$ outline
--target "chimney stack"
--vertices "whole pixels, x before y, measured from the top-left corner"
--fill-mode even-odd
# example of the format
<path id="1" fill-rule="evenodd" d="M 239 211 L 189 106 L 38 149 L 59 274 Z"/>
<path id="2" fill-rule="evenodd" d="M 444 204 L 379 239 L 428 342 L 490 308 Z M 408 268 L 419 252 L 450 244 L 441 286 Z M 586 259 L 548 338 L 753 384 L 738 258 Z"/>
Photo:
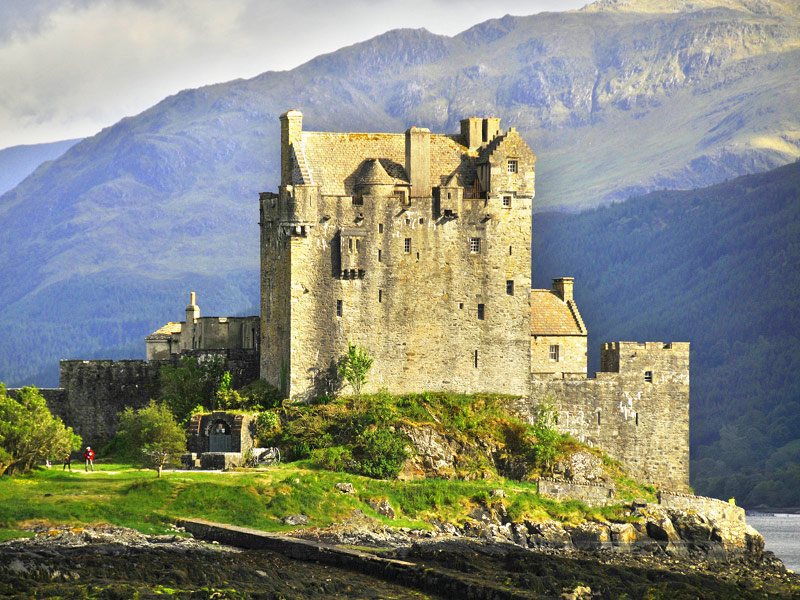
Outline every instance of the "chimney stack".
<path id="1" fill-rule="evenodd" d="M 431 196 L 430 165 L 430 129 L 413 127 L 405 132 L 405 166 L 411 185 L 411 197 L 426 197 Z"/>
<path id="2" fill-rule="evenodd" d="M 564 301 L 567 302 L 573 300 L 573 290 L 574 278 L 570 277 L 564 277 L 560 278 L 553 278 L 552 291 Z"/>
<path id="3" fill-rule="evenodd" d="M 280 116 L 281 128 L 281 185 L 287 185 L 291 183 L 291 175 L 293 166 L 292 155 L 292 144 L 299 143 L 302 132 L 302 120 L 303 116 L 302 112 L 293 109 L 288 111 Z"/>

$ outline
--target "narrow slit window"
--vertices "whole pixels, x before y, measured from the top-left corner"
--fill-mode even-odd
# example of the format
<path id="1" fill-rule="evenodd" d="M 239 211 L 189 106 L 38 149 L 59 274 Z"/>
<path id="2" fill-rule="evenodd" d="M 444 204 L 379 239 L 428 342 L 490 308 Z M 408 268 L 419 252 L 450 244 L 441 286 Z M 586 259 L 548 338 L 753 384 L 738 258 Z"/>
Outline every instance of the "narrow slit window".
<path id="1" fill-rule="evenodd" d="M 652 371 L 645 371 L 644 376 L 645 382 L 650 383 L 654 382 L 653 381 L 653 375 Z"/>
<path id="2" fill-rule="evenodd" d="M 382 253 L 381 249 L 378 249 L 377 254 L 377 258 L 378 262 L 382 262 Z"/>
<path id="3" fill-rule="evenodd" d="M 360 249 L 360 239 L 356 238 L 355 243 L 355 252 L 358 253 Z"/>
<path id="4" fill-rule="evenodd" d="M 507 295 L 512 296 L 514 295 L 514 281 L 512 280 L 507 280 L 506 285 L 506 291 Z"/>
<path id="5" fill-rule="evenodd" d="M 379 303 L 383 302 L 382 301 L 382 290 L 379 290 Z"/>
<path id="6" fill-rule="evenodd" d="M 342 300 L 337 300 L 336 309 L 336 313 L 337 317 L 341 317 L 342 315 Z"/>
<path id="7" fill-rule="evenodd" d="M 485 316 L 485 308 L 484 304 L 478 304 L 477 307 L 477 318 L 480 320 L 484 320 Z"/>
<path id="8" fill-rule="evenodd" d="M 478 349 L 474 350 L 474 368 L 478 368 Z"/>
<path id="9" fill-rule="evenodd" d="M 513 255 L 512 254 L 512 246 L 509 246 L 509 256 Z"/>
<path id="10" fill-rule="evenodd" d="M 597 425 L 601 425 L 601 414 L 598 410 L 597 415 Z"/>
<path id="11" fill-rule="evenodd" d="M 348 248 L 351 253 L 353 250 L 353 240 L 354 239 L 350 238 L 348 240 Z"/>
<path id="12" fill-rule="evenodd" d="M 639 416 L 638 412 L 636 413 L 635 414 L 635 425 L 638 426 L 639 424 Z"/>
<path id="13" fill-rule="evenodd" d="M 383 233 L 383 223 L 379 223 L 378 227 L 378 231 L 379 233 Z"/>
<path id="14" fill-rule="evenodd" d="M 404 252 L 406 253 L 410 253 L 411 251 L 411 238 L 405 238 L 404 243 Z"/>

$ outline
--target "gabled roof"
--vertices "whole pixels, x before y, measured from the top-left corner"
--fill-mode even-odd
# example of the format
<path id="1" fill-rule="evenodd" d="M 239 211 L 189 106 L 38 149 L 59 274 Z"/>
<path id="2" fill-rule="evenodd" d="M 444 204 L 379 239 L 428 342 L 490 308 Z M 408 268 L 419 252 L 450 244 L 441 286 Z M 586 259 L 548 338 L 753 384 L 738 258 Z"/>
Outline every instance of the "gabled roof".
<path id="1" fill-rule="evenodd" d="M 145 338 L 145 340 L 167 340 L 171 338 L 172 334 L 181 332 L 182 324 L 181 322 L 169 322 Z"/>
<path id="2" fill-rule="evenodd" d="M 328 195 L 354 195 L 357 184 L 361 183 L 363 164 L 369 159 L 376 159 L 395 185 L 409 185 L 409 180 L 405 168 L 405 134 L 379 133 L 353 133 L 307 132 L 303 131 L 299 144 L 294 143 L 297 168 L 293 171 L 292 182 L 296 185 L 311 184 L 320 186 L 320 193 Z M 435 187 L 445 184 L 456 176 L 459 185 L 471 185 L 476 176 L 475 161 L 478 153 L 469 151 L 461 142 L 461 136 L 432 134 L 430 139 L 431 149 L 431 185 Z"/>
<path id="3" fill-rule="evenodd" d="M 577 335 L 584 336 L 588 334 L 578 311 L 577 307 L 573 301 L 566 302 L 551 290 L 541 289 L 532 289 L 531 294 L 531 335 Z"/>

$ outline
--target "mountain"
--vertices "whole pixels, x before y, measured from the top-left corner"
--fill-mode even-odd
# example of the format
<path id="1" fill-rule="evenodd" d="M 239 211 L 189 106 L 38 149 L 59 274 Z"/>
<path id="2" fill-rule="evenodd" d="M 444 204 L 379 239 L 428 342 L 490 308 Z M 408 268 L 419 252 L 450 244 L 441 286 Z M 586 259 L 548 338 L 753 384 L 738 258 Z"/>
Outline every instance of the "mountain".
<path id="1" fill-rule="evenodd" d="M 560 207 L 572 209 L 606 203 L 658 187 L 688 188 L 784 164 L 800 156 L 800 15 L 792 2 L 630 0 L 598 3 L 580 11 L 488 20 L 452 38 L 421 30 L 397 30 L 317 58 L 292 70 L 182 92 L 81 142 L 0 197 L 0 306 L 0 378 L 10 383 L 43 382 L 38 375 L 47 369 L 52 385 L 56 356 L 119 355 L 167 319 L 177 319 L 193 280 L 219 281 L 199 298 L 227 289 L 231 298 L 207 309 L 225 315 L 257 305 L 258 236 L 257 193 L 276 188 L 278 177 L 278 115 L 290 107 L 303 110 L 308 130 L 402 131 L 412 124 L 455 133 L 460 118 L 475 114 L 500 115 L 503 127 L 517 126 L 538 154 L 537 209 Z M 147 297 L 131 307 L 123 301 L 146 293 Z M 112 287 L 119 302 L 106 301 L 103 294 Z"/>
<path id="2" fill-rule="evenodd" d="M 22 145 L 10 147 L 0 150 L 0 195 L 15 187 L 43 163 L 57 158 L 72 146 L 80 140 L 73 139 L 49 143 L 30 145 Z"/>
<path id="3" fill-rule="evenodd" d="M 569 275 L 576 277 L 575 296 L 589 331 L 590 372 L 598 369 L 600 343 L 614 340 L 691 341 L 691 482 L 696 493 L 726 499 L 734 496 L 740 505 L 800 506 L 800 161 L 769 172 L 740 178 L 716 186 L 690 191 L 657 192 L 622 203 L 577 214 L 542 213 L 534 216 L 534 286 L 550 288 L 550 277 Z"/>

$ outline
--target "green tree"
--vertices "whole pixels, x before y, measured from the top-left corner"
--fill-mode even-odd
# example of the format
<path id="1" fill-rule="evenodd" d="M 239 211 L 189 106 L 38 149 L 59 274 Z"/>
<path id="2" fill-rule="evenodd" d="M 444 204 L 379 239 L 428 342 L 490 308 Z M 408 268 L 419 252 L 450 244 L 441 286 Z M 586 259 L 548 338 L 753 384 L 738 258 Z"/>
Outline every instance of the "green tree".
<path id="1" fill-rule="evenodd" d="M 551 473 L 555 459 L 558 453 L 559 446 L 565 437 L 557 431 L 556 426 L 557 411 L 551 400 L 547 399 L 536 408 L 536 417 L 533 426 L 533 432 L 536 440 L 533 444 L 532 451 L 535 465 L 545 473 Z"/>
<path id="2" fill-rule="evenodd" d="M 16 397 L 9 396 L 4 384 L 0 383 L 0 475 L 6 473 L 10 475 L 27 472 L 36 464 L 47 459 L 55 460 L 80 447 L 82 442 L 81 437 L 73 433 L 72 427 L 65 427 L 61 419 L 52 415 L 47 407 L 45 399 L 35 387 L 24 387 L 17 392 Z"/>
<path id="3" fill-rule="evenodd" d="M 367 383 L 367 375 L 373 363 L 373 360 L 365 349 L 361 347 L 348 342 L 348 351 L 340 359 L 338 369 L 339 377 L 347 381 L 351 386 L 356 397 L 360 398 L 362 388 Z"/>
<path id="4" fill-rule="evenodd" d="M 199 362 L 196 358 L 183 356 L 178 365 L 168 365 L 161 368 L 162 399 L 168 406 L 179 423 L 185 424 L 193 412 L 205 405 L 211 406 L 216 404 L 216 392 L 220 389 L 220 385 L 225 385 L 224 376 L 226 372 L 224 359 L 216 357 Z"/>
<path id="5" fill-rule="evenodd" d="M 147 406 L 135 411 L 129 407 L 119 415 L 120 419 L 118 435 L 127 454 L 140 460 L 143 465 L 156 469 L 159 477 L 161 477 L 163 467 L 174 460 L 186 450 L 186 433 L 176 421 L 169 406 L 152 400 Z"/>

